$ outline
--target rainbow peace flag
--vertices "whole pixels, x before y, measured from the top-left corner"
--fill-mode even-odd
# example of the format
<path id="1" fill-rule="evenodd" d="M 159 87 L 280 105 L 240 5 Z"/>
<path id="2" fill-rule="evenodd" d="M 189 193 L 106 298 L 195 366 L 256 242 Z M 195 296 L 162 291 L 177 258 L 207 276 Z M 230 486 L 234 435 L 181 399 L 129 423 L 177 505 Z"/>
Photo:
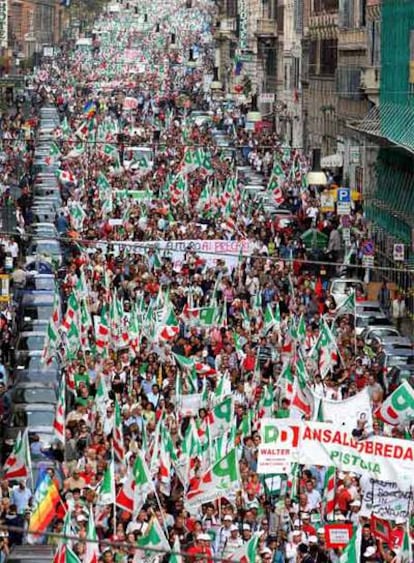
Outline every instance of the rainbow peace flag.
<path id="1" fill-rule="evenodd" d="M 55 483 L 51 478 L 49 474 L 45 472 L 44 476 L 39 483 L 34 495 L 33 504 L 33 512 L 32 512 L 29 524 L 29 530 L 28 543 L 39 543 L 42 538 L 41 534 L 46 531 L 47 528 L 52 521 L 56 513 L 56 507 L 61 498 L 57 487 Z"/>

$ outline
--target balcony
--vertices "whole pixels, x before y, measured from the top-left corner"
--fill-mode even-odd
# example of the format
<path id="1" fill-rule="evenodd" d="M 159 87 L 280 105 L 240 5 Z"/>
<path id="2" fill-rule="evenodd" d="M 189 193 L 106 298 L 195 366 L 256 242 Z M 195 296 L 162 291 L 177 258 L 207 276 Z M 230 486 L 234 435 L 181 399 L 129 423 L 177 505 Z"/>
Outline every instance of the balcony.
<path id="1" fill-rule="evenodd" d="M 343 51 L 360 50 L 367 50 L 367 39 L 366 30 L 357 28 L 355 29 L 340 29 L 338 35 L 338 49 Z"/>
<path id="2" fill-rule="evenodd" d="M 255 35 L 258 37 L 277 37 L 277 21 L 267 18 L 257 19 L 256 26 Z"/>
<path id="3" fill-rule="evenodd" d="M 213 33 L 215 39 L 226 39 L 230 37 L 236 33 L 237 27 L 237 23 L 235 18 L 222 18 L 219 23 L 219 26 L 215 28 Z"/>
<path id="4" fill-rule="evenodd" d="M 378 95 L 379 91 L 380 79 L 380 71 L 379 67 L 367 67 L 362 71 L 361 78 L 361 88 L 367 96 L 373 96 Z"/>

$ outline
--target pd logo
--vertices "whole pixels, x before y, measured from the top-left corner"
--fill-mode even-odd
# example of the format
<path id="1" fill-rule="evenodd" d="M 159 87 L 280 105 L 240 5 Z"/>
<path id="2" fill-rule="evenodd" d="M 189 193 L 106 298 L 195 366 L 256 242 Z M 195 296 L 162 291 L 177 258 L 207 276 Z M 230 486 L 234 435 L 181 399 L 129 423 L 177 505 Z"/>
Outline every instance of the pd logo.
<path id="1" fill-rule="evenodd" d="M 298 447 L 300 435 L 300 426 L 293 424 L 288 424 L 274 421 L 262 424 L 262 443 L 267 445 L 271 444 L 280 447 L 280 446 L 294 448 Z"/>

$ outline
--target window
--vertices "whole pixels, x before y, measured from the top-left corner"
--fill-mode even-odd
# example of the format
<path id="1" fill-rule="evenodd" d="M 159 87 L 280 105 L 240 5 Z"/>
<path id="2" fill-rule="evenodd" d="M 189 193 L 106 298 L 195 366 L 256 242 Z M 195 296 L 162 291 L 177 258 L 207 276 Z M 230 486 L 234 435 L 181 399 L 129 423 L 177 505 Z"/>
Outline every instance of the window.
<path id="1" fill-rule="evenodd" d="M 227 16 L 230 18 L 236 18 L 237 16 L 238 9 L 237 2 L 238 4 L 237 0 L 227 0 Z"/>
<path id="2" fill-rule="evenodd" d="M 338 7 L 339 0 L 313 0 L 313 10 L 316 14 L 325 12 L 326 13 L 333 12 L 337 11 L 339 6 Z"/>
<path id="3" fill-rule="evenodd" d="M 303 30 L 303 16 L 304 4 L 304 0 L 295 0 L 294 3 L 294 28 L 296 33 L 301 34 Z"/>
<path id="4" fill-rule="evenodd" d="M 326 40 L 322 40 L 320 46 L 320 75 L 334 75 L 337 65 L 337 39 L 328 39 Z"/>
<path id="5" fill-rule="evenodd" d="M 266 72 L 267 76 L 272 77 L 276 77 L 276 72 L 277 68 L 276 63 L 276 52 L 275 54 L 276 49 L 275 48 L 271 48 L 267 51 L 266 62 Z"/>
<path id="6" fill-rule="evenodd" d="M 337 71 L 336 77 L 337 91 L 339 97 L 348 99 L 357 100 L 361 99 L 360 85 L 361 81 L 361 70 L 357 68 L 339 67 Z"/>
<path id="7" fill-rule="evenodd" d="M 293 57 L 292 62 L 292 85 L 293 89 L 299 89 L 300 83 L 299 85 L 300 75 L 300 59 L 297 57 Z"/>
<path id="8" fill-rule="evenodd" d="M 369 59 L 371 66 L 376 67 L 380 67 L 380 51 L 381 47 L 380 40 L 380 20 L 375 20 L 373 21 L 369 21 L 367 25 L 368 47 L 368 53 Z"/>
<path id="9" fill-rule="evenodd" d="M 284 6 L 280 6 L 280 4 L 277 9 L 277 28 L 279 33 L 283 34 L 284 28 Z"/>
<path id="10" fill-rule="evenodd" d="M 313 75 L 317 74 L 317 58 L 318 46 L 318 42 L 315 38 L 315 40 L 310 41 L 309 48 L 309 75 Z"/>

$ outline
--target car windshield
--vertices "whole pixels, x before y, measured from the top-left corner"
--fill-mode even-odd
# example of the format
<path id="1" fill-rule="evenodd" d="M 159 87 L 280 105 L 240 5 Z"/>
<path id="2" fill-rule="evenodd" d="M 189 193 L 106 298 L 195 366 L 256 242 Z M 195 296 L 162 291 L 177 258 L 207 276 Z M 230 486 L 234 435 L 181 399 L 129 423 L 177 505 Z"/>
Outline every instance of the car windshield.
<path id="1" fill-rule="evenodd" d="M 40 307 L 25 307 L 23 313 L 24 320 L 48 320 L 51 316 L 53 310 L 53 306 L 44 306 Z"/>
<path id="2" fill-rule="evenodd" d="M 393 366 L 414 364 L 414 356 L 390 356 L 389 361 L 389 366 L 393 367 Z"/>
<path id="3" fill-rule="evenodd" d="M 54 417 L 54 411 L 47 411 L 37 410 L 35 411 L 27 410 L 25 411 L 19 411 L 14 413 L 12 419 L 12 426 L 19 427 L 35 427 L 40 426 L 53 427 Z"/>
<path id="4" fill-rule="evenodd" d="M 45 388 L 17 388 L 13 394 L 13 401 L 16 403 L 25 403 L 29 404 L 38 403 L 56 403 L 56 394 L 53 389 Z"/>
<path id="5" fill-rule="evenodd" d="M 17 351 L 42 350 L 44 345 L 45 337 L 42 335 L 37 335 L 35 336 L 30 336 L 21 338 L 18 342 Z"/>
<path id="6" fill-rule="evenodd" d="M 26 289 L 41 290 L 53 290 L 55 286 L 55 282 L 53 277 L 41 278 L 42 277 L 37 278 L 35 277 L 33 278 L 28 278 L 27 282 L 26 283 Z"/>
<path id="7" fill-rule="evenodd" d="M 395 329 L 384 328 L 378 329 L 380 328 L 373 330 L 367 335 L 370 337 L 376 336 L 380 337 L 395 336 L 399 336 L 399 332 Z"/>
<path id="8" fill-rule="evenodd" d="M 42 242 L 40 243 L 36 243 L 32 245 L 31 249 L 31 253 L 34 254 L 59 254 L 60 252 L 60 247 L 57 245 L 52 243 L 46 242 Z"/>

